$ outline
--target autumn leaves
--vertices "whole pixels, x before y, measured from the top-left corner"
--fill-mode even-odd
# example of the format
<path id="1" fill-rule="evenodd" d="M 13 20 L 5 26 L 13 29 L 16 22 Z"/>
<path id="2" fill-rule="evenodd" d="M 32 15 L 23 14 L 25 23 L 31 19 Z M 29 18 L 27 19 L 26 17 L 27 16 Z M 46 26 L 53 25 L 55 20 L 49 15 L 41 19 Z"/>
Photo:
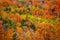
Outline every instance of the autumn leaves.
<path id="1" fill-rule="evenodd" d="M 22 1 L 16 0 L 2 0 L 4 1 L 0 0 L 0 39 L 3 40 L 60 40 L 60 33 L 59 35 L 60 31 L 59 32 L 60 28 L 60 1 L 58 0 L 39 0 L 41 1 L 37 0 L 39 1 L 35 0 L 20 0 Z"/>

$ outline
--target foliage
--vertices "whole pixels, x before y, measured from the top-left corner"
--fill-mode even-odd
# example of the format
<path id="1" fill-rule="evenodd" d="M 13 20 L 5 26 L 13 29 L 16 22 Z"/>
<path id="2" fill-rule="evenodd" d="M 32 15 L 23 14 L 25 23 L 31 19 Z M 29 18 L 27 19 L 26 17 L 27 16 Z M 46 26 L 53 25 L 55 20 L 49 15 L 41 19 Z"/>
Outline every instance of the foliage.
<path id="1" fill-rule="evenodd" d="M 60 34 L 58 33 L 60 33 L 59 29 L 60 31 L 60 0 L 0 0 L 0 39 L 3 40 L 60 40 L 60 36 L 59 38 Z"/>

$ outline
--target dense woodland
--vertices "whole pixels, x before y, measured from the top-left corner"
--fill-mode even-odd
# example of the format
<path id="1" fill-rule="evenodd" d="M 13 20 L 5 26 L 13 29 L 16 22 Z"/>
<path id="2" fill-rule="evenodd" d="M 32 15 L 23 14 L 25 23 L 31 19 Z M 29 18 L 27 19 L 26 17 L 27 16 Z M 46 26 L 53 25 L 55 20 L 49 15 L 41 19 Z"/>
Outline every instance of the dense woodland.
<path id="1" fill-rule="evenodd" d="M 0 0 L 0 40 L 60 40 L 60 0 Z"/>

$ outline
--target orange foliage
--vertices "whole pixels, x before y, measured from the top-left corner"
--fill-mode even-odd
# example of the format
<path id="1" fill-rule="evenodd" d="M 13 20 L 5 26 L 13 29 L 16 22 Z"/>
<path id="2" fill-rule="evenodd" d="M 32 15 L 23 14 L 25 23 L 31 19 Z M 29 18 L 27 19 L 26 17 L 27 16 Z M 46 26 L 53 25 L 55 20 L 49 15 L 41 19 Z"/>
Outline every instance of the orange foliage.
<path id="1" fill-rule="evenodd" d="M 15 34 L 16 38 L 16 40 L 60 40 L 60 20 L 59 16 L 60 16 L 59 14 L 60 10 L 60 0 L 39 0 L 41 1 L 33 0 L 29 1 L 31 0 L 24 0 L 23 2 L 23 0 L 20 2 L 20 1 L 18 2 L 18 0 L 0 0 L 0 20 L 1 18 L 0 23 L 0 40 L 13 40 Z M 6 17 L 10 20 L 11 20 L 15 21 L 14 20 L 16 21 L 16 26 L 11 23 L 10 24 L 8 23 L 7 22 L 8 26 L 9 29 L 6 31 L 4 31 L 5 24 L 2 23 L 3 21 Z M 12 8 L 10 9 L 5 9 L 8 10 L 12 10 L 8 12 L 6 12 L 3 10 L 7 7 Z M 34 29 L 32 25 L 32 27 L 33 29 L 30 28 L 33 23 L 35 25 L 33 26 L 37 29 L 36 30 L 32 30 Z M 10 25 L 11 27 L 11 25 L 17 28 L 15 30 L 12 26 L 12 28 L 9 28 Z M 29 16 L 30 14 L 27 13 L 31 13 L 31 19 Z M 21 14 L 20 16 L 20 11 L 22 11 Z M 40 17 L 42 18 L 38 20 L 39 17 Z M 56 25 L 55 22 L 55 21 L 57 21 Z M 29 20 L 27 22 L 24 21 Z M 51 24 L 52 19 L 53 21 Z M 19 2 L 21 3 L 19 5 Z M 24 20 L 23 21 L 23 22 L 20 21 Z M 30 18 L 31 20 L 28 19 Z M 36 21 L 37 23 L 34 22 Z M 36 16 L 36 20 L 35 19 Z M 9 21 L 11 22 L 13 21 Z M 18 11 L 15 11 L 16 10 Z M 40 24 L 37 24 L 38 23 Z M 55 26 L 52 26 L 53 25 Z"/>
<path id="2" fill-rule="evenodd" d="M 10 28 L 7 32 L 6 38 L 7 37 L 6 39 L 9 40 L 13 40 L 13 37 L 15 33 L 13 27 L 11 30 Z"/>
<path id="3" fill-rule="evenodd" d="M 16 13 L 13 17 L 17 22 L 21 22 L 22 21 L 22 17 L 18 14 Z"/>
<path id="4" fill-rule="evenodd" d="M 0 21 L 0 40 L 4 40 L 4 36 L 5 38 L 4 33 L 5 32 L 3 26 L 2 25 L 2 21 Z"/>

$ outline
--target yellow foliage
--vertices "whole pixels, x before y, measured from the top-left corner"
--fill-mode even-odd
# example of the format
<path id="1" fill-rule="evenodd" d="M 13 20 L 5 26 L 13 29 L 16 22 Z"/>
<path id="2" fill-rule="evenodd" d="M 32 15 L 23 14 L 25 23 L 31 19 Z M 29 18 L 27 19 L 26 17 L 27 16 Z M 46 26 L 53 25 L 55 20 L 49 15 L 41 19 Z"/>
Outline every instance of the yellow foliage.
<path id="1" fill-rule="evenodd" d="M 8 13 L 3 12 L 1 15 L 3 19 L 6 17 L 8 17 Z"/>

